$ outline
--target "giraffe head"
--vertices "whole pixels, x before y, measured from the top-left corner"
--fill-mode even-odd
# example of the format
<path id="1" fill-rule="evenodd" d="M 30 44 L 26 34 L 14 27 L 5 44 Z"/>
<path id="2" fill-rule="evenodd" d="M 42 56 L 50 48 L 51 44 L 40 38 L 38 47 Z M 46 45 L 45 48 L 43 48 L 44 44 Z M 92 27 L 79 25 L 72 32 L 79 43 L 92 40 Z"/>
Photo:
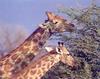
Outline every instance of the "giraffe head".
<path id="1" fill-rule="evenodd" d="M 64 45 L 63 46 L 63 42 L 58 42 L 58 47 L 55 48 L 57 49 L 51 48 L 53 47 L 46 48 L 47 51 L 52 53 L 53 51 L 53 54 L 59 55 L 59 57 L 60 61 L 61 61 L 65 64 L 66 64 L 71 67 L 76 67 L 76 63 L 77 64 L 75 59 L 73 57 L 68 51 Z"/>
<path id="2" fill-rule="evenodd" d="M 76 66 L 76 61 L 66 48 L 63 44 L 63 42 L 58 42 L 58 46 L 56 50 L 57 50 L 58 54 L 62 55 L 60 57 L 62 62 L 69 65 L 69 66 L 74 67 Z"/>
<path id="3" fill-rule="evenodd" d="M 59 16 L 54 14 L 55 13 L 50 12 L 46 12 L 46 14 L 48 18 L 49 19 L 45 21 L 48 22 L 49 22 L 55 25 L 54 26 L 52 29 L 53 31 L 60 32 L 69 31 L 67 32 L 72 32 L 76 29 L 75 28 L 74 24 L 70 23 L 65 19 Z"/>

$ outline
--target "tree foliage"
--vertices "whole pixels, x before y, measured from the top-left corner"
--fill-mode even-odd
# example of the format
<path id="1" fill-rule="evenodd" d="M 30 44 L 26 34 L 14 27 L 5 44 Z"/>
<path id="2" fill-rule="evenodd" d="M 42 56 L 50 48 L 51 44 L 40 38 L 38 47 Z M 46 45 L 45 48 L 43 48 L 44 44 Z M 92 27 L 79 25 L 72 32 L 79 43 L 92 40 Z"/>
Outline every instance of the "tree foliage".
<path id="1" fill-rule="evenodd" d="M 28 34 L 26 30 L 24 28 L 20 28 L 23 27 L 18 25 L 11 26 L 13 25 L 10 25 L 6 24 L 8 25 L 2 24 L 0 24 L 0 52 L 1 56 L 5 55 L 6 54 L 14 49 L 26 38 Z"/>
<path id="2" fill-rule="evenodd" d="M 70 70 L 66 65 L 62 64 L 61 63 L 56 66 L 53 68 L 51 70 L 45 77 L 44 79 L 49 79 L 50 75 L 51 75 L 53 79 L 100 79 L 100 7 L 93 3 L 91 5 L 86 8 L 78 9 L 80 8 L 68 8 L 62 7 L 58 9 L 58 12 L 66 14 L 67 16 L 71 18 L 73 23 L 74 23 L 77 28 L 77 29 L 74 33 L 70 34 L 66 33 L 68 34 L 60 34 L 59 37 L 60 35 L 60 40 L 64 41 L 66 45 L 66 46 L 75 58 L 79 64 L 79 67 L 75 70 Z M 53 77 L 52 75 L 53 73 Z M 80 28 L 81 27 L 83 28 Z"/>

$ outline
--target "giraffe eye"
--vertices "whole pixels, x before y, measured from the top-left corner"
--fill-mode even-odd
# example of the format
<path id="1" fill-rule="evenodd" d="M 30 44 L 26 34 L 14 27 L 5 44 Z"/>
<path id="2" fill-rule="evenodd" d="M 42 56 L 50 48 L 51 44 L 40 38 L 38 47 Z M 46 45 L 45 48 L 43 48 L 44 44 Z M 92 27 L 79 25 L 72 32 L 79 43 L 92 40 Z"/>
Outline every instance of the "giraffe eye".
<path id="1" fill-rule="evenodd" d="M 55 24 L 59 23 L 57 22 L 53 23 Z"/>
<path id="2" fill-rule="evenodd" d="M 51 21 L 55 24 L 57 24 L 59 22 L 56 20 Z"/>

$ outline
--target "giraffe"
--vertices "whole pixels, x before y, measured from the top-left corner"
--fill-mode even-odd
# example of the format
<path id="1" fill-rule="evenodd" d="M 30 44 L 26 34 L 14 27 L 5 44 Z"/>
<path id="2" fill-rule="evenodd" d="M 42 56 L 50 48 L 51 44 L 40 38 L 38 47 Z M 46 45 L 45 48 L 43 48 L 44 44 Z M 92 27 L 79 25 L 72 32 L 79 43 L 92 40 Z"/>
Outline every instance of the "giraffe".
<path id="1" fill-rule="evenodd" d="M 46 12 L 46 14 L 48 18 L 44 23 L 40 24 L 38 28 L 24 41 L 21 45 L 7 55 L 0 60 L 0 79 L 10 78 L 9 77 L 11 76 L 9 75 L 15 74 L 21 70 L 22 69 L 23 69 L 28 66 L 28 65 L 38 53 L 41 48 L 42 48 L 45 43 L 47 39 L 49 39 L 52 34 L 54 34 L 54 32 L 58 32 L 69 31 L 71 32 L 74 31 L 74 25 L 70 23 L 66 22 L 68 21 L 64 19 L 59 16 L 54 14 L 51 12 Z"/>
<path id="2" fill-rule="evenodd" d="M 55 48 L 53 48 L 49 47 L 48 49 L 46 48 L 48 51 L 48 53 L 43 56 L 39 58 L 35 61 L 31 62 L 28 67 L 21 71 L 20 73 L 13 75 L 11 79 L 41 79 L 42 76 L 45 75 L 46 72 L 53 66 L 60 61 L 61 61 L 66 64 L 67 64 L 72 67 L 76 66 L 76 61 L 75 60 L 71 55 L 63 44 L 62 42 L 57 43 L 59 44 L 59 46 Z"/>

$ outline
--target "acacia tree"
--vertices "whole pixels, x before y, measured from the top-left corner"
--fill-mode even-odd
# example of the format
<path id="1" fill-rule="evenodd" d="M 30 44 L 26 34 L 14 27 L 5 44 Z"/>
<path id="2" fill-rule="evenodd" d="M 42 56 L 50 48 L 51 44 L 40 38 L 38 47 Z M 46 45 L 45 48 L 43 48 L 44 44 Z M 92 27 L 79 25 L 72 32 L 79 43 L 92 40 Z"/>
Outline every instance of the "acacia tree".
<path id="1" fill-rule="evenodd" d="M 64 35 L 60 35 L 60 40 L 62 40 L 66 43 L 67 49 L 68 47 L 70 51 L 73 52 L 74 55 L 78 61 L 79 62 L 85 63 L 80 67 L 84 66 L 81 72 L 80 70 L 80 73 L 76 72 L 77 74 L 74 73 L 73 76 L 75 76 L 76 78 L 76 76 L 80 79 L 99 79 L 100 73 L 99 75 L 100 67 L 100 60 L 99 62 L 100 58 L 100 7 L 95 4 L 94 5 L 94 0 L 91 5 L 86 8 L 79 9 L 75 8 L 68 8 L 62 7 L 58 9 L 58 11 L 65 14 L 72 19 L 73 23 L 75 23 L 77 27 L 77 29 L 74 33 L 74 35 L 69 36 L 65 34 Z M 70 72 L 65 72 L 68 73 Z M 80 28 L 81 27 L 83 28 Z M 71 73 L 72 75 L 72 72 Z"/>
<path id="2" fill-rule="evenodd" d="M 12 27 L 12 25 L 5 25 L 1 24 L 0 27 L 0 52 L 1 56 L 5 55 L 6 54 L 14 49 L 26 38 L 28 34 L 26 30 L 24 30 L 26 29 L 21 27 L 23 26 L 15 25 Z"/>
<path id="3" fill-rule="evenodd" d="M 65 78 L 72 79 L 100 79 L 100 7 L 93 3 L 96 3 L 93 1 L 91 5 L 86 8 L 68 8 L 62 7 L 58 9 L 58 12 L 63 13 L 67 15 L 67 17 L 70 17 L 77 28 L 77 30 L 73 33 L 69 35 L 68 33 L 66 34 L 67 33 L 62 34 L 58 34 L 57 37 L 59 37 L 60 40 L 65 42 L 67 49 L 69 49 L 70 53 L 71 51 L 73 56 L 74 54 L 74 56 L 77 61 L 77 62 L 79 65 L 78 69 L 77 69 L 74 71 L 70 70 L 67 66 L 61 64 L 61 63 L 56 67 L 52 69 L 54 70 L 51 70 L 51 74 L 49 70 L 48 74 L 42 79 L 49 79 L 49 77 L 51 78 L 50 76 L 52 76 L 52 78 L 56 79 L 67 79 Z M 54 76 L 54 74 L 55 74 L 57 75 Z M 53 77 L 52 75 L 53 74 Z"/>

